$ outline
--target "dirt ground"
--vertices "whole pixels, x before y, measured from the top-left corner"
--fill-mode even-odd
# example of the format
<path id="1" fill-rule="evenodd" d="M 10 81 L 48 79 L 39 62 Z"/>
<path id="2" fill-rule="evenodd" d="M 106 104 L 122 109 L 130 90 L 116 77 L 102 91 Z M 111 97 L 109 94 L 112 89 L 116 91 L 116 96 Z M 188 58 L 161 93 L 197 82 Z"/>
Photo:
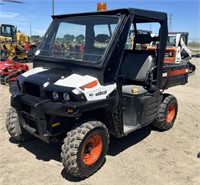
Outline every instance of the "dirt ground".
<path id="1" fill-rule="evenodd" d="M 121 139 L 111 138 L 110 146 L 105 163 L 100 170 L 90 177 L 82 181 L 75 178 L 71 177 L 64 171 L 60 156 L 61 143 L 47 144 L 39 140 L 17 144 L 13 142 L 7 132 L 5 126 L 6 113 L 9 107 L 9 99 L 10 95 L 7 86 L 0 85 L 0 174 L 0 185 L 41 185 L 45 184 L 50 185 L 69 185 L 73 184 L 88 185 L 134 185 L 200 185 L 200 158 L 197 158 L 197 153 L 200 152 L 200 63 L 200 59 L 193 59 L 192 62 L 196 65 L 197 69 L 195 75 L 189 78 L 189 83 L 183 86 L 179 86 L 167 90 L 177 97 L 179 105 L 179 112 L 174 126 L 171 130 L 164 132 L 160 132 L 153 130 L 148 126 Z"/>

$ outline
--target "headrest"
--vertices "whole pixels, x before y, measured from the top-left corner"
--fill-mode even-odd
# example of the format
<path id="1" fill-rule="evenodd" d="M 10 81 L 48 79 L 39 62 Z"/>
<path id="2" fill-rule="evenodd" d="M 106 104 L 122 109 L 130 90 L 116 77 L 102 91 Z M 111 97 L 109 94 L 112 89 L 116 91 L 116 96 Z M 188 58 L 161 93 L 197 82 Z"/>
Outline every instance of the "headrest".
<path id="1" fill-rule="evenodd" d="M 150 43 L 152 41 L 152 37 L 148 34 L 137 34 L 136 36 L 135 34 L 134 42 L 136 43 L 143 44 Z"/>
<path id="2" fill-rule="evenodd" d="M 98 34 L 95 38 L 95 40 L 96 42 L 105 43 L 109 41 L 110 37 L 108 35 L 104 34 Z"/>

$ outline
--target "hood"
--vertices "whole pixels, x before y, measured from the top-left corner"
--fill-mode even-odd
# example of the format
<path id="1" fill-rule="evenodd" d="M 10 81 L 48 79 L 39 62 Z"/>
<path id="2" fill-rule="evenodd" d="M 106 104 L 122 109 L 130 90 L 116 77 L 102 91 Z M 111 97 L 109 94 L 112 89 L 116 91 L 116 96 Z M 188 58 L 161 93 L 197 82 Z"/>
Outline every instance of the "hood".
<path id="1" fill-rule="evenodd" d="M 50 69 L 46 69 L 42 67 L 38 67 L 24 73 L 18 77 L 19 82 L 22 83 L 25 81 L 26 82 L 34 83 L 35 84 L 42 85 L 47 82 L 51 83 L 49 84 L 53 84 L 57 81 L 62 78 L 65 78 L 71 74 L 71 72 L 64 70 L 59 70 L 54 68 Z"/>
<path id="2" fill-rule="evenodd" d="M 87 100 L 88 101 L 104 99 L 111 93 L 116 89 L 116 83 L 112 84 L 104 86 L 103 86 L 99 83 L 98 79 L 92 76 L 88 75 L 83 75 L 76 74 L 71 71 L 62 70 L 58 69 L 47 69 L 40 67 L 38 67 L 24 73 L 18 77 L 19 83 L 20 85 L 25 84 L 26 88 L 25 88 L 27 92 L 34 95 L 41 92 L 37 92 L 35 91 L 40 91 L 42 89 L 45 91 L 51 91 L 51 92 L 55 91 L 60 92 L 70 92 L 74 94 L 75 96 L 79 96 L 80 94 L 84 94 Z"/>

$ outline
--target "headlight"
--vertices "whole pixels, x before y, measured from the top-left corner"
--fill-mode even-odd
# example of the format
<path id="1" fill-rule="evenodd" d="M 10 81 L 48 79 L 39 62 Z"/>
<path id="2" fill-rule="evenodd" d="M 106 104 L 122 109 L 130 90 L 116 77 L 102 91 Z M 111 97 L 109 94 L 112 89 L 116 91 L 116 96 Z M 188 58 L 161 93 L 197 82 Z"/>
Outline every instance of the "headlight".
<path id="1" fill-rule="evenodd" d="M 66 102 L 70 100 L 70 97 L 68 93 L 63 93 L 63 98 L 65 102 L 66 100 Z"/>
<path id="2" fill-rule="evenodd" d="M 59 99 L 59 95 L 58 92 L 54 91 L 52 95 L 54 100 L 58 100 Z"/>

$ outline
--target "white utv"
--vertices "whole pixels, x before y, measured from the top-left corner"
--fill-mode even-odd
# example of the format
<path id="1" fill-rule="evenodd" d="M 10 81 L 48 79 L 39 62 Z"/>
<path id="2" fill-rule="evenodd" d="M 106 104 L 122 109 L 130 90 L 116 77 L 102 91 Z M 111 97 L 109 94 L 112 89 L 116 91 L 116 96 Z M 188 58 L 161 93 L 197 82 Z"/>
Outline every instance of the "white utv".
<path id="1" fill-rule="evenodd" d="M 12 107 L 7 116 L 6 126 L 11 137 L 19 141 L 25 141 L 36 137 L 48 143 L 54 140 L 62 139 L 63 143 L 61 151 L 62 162 L 67 172 L 72 175 L 81 178 L 88 177 L 99 169 L 103 163 L 108 150 L 110 134 L 120 138 L 132 132 L 149 124 L 162 131 L 170 129 L 173 125 L 177 115 L 178 106 L 177 99 L 172 95 L 163 93 L 166 88 L 187 84 L 190 71 L 190 64 L 164 64 L 163 60 L 168 36 L 167 19 L 167 13 L 130 8 L 124 9 L 53 16 L 53 20 L 37 50 L 34 57 L 34 68 L 20 75 L 16 83 L 10 86 Z M 159 36 L 156 41 L 158 44 L 156 50 L 138 50 L 136 46 L 145 43 L 150 43 L 156 39 L 147 34 L 140 34 L 137 30 L 141 29 L 142 25 L 153 24 L 157 24 Z M 134 30 L 134 46 L 130 49 L 126 47 L 130 30 Z"/>

